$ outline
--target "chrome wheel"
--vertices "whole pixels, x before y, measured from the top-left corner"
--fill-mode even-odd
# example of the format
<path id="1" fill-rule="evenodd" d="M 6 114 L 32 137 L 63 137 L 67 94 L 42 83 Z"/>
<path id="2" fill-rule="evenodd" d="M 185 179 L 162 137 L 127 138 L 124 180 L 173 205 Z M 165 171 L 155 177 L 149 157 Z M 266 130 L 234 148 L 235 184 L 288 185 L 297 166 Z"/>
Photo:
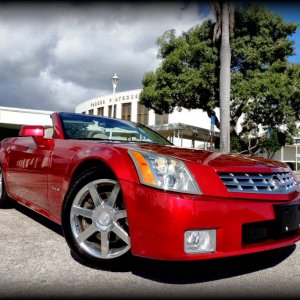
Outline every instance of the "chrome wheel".
<path id="1" fill-rule="evenodd" d="M 110 259 L 118 257 L 126 253 L 130 248 L 130 242 L 127 218 L 127 214 L 121 194 L 118 181 L 107 179 L 97 179 L 83 186 L 78 192 L 75 197 L 70 210 L 70 219 L 71 231 L 78 245 L 89 254 L 94 257 L 104 259 Z"/>

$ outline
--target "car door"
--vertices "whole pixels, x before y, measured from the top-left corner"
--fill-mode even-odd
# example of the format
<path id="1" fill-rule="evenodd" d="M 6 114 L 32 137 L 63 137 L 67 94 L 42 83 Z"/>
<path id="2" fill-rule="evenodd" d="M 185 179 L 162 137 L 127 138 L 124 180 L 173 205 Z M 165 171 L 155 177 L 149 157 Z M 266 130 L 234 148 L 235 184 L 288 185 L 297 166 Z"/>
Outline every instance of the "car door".
<path id="1" fill-rule="evenodd" d="M 17 137 L 10 149 L 7 174 L 8 174 L 8 185 L 10 188 L 10 192 L 21 199 L 29 202 L 43 209 L 49 210 L 48 195 L 48 178 L 50 163 L 50 159 L 51 149 L 43 144 L 37 144 L 32 137 Z"/>

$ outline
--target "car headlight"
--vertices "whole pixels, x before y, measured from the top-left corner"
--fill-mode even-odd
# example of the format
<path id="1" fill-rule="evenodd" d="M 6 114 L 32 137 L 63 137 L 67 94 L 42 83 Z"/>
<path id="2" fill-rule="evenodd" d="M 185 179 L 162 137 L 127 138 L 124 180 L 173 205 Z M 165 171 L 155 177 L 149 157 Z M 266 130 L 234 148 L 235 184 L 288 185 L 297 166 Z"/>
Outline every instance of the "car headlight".
<path id="1" fill-rule="evenodd" d="M 128 152 L 132 159 L 136 167 L 139 177 L 141 183 L 158 188 L 166 190 L 186 193 L 193 194 L 202 194 L 197 184 L 184 162 L 167 156 L 158 155 L 153 153 L 133 150 L 129 150 Z"/>

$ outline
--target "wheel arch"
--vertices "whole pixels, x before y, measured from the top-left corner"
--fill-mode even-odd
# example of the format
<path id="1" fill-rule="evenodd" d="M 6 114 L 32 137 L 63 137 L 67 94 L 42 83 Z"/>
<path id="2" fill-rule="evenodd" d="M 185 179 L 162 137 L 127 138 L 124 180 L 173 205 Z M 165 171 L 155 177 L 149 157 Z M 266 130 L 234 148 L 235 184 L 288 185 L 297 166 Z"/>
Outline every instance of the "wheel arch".
<path id="1" fill-rule="evenodd" d="M 63 230 L 65 237 L 69 237 L 71 232 L 69 227 L 70 217 L 70 206 L 73 200 L 74 195 L 80 191 L 84 185 L 91 181 L 97 181 L 97 176 L 105 182 L 111 181 L 115 184 L 118 180 L 117 176 L 109 165 L 102 161 L 98 159 L 91 158 L 80 162 L 72 171 L 69 182 L 69 186 L 64 198 L 61 214 L 61 218 L 62 222 Z M 92 258 L 90 257 L 91 253 L 83 253 L 85 252 L 74 244 L 74 236 L 67 241 L 71 249 L 75 249 L 75 253 L 79 259 L 85 258 L 89 262 Z M 126 207 L 126 205 L 121 186 L 120 187 L 121 197 Z M 127 257 L 126 253 L 130 248 L 130 242 L 129 247 L 123 254 Z M 121 259 L 121 256 L 114 256 L 117 260 Z M 104 263 L 102 258 L 101 264 Z"/>
<path id="2" fill-rule="evenodd" d="M 69 187 L 71 187 L 77 179 L 85 174 L 94 170 L 95 172 L 99 172 L 99 174 L 106 174 L 108 175 L 108 179 L 116 179 L 117 177 L 110 166 L 102 160 L 94 158 L 89 158 L 79 163 L 74 169 L 71 175 Z"/>
<path id="3" fill-rule="evenodd" d="M 109 165 L 101 160 L 96 158 L 87 158 L 71 168 L 69 167 L 69 172 L 70 172 L 65 180 L 65 183 L 63 195 L 61 206 L 61 215 L 62 217 L 67 197 L 70 192 L 73 188 L 75 182 L 81 177 L 90 172 L 94 171 L 99 173 L 99 178 L 104 174 L 108 174 L 107 179 L 116 179 L 116 176 Z"/>
<path id="4" fill-rule="evenodd" d="M 81 156 L 81 160 L 73 159 L 67 170 L 65 177 L 61 195 L 61 201 L 59 217 L 62 218 L 63 212 L 67 198 L 77 180 L 82 176 L 93 170 L 97 171 L 99 174 L 99 178 L 104 178 L 111 179 L 119 181 L 119 183 L 124 182 L 131 182 L 138 183 L 138 176 L 136 170 L 132 161 L 129 155 L 120 155 L 123 153 L 117 153 L 112 160 L 111 157 L 106 160 L 102 159 L 95 154 L 95 155 L 83 158 Z M 128 199 L 127 195 L 128 191 L 126 191 L 122 188 L 122 184 L 120 184 L 121 188 L 121 193 L 126 207 L 131 206 L 127 199 Z M 131 223 L 129 216 L 128 222 Z"/>
<path id="5" fill-rule="evenodd" d="M 7 187 L 8 186 L 7 183 L 7 179 L 6 175 L 7 176 L 6 172 L 7 164 L 5 160 L 0 159 L 0 168 L 2 169 L 2 173 L 4 184 L 6 187 L 6 191 L 8 190 Z"/>

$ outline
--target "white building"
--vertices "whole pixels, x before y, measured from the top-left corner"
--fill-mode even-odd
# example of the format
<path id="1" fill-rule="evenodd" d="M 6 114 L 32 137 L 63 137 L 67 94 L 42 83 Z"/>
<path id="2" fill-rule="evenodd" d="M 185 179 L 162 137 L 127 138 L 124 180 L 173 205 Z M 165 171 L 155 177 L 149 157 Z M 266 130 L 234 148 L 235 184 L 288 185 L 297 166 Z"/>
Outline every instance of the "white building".
<path id="1" fill-rule="evenodd" d="M 210 149 L 212 144 L 211 142 L 215 135 L 218 135 L 219 130 L 214 128 L 213 137 L 211 134 L 211 121 L 205 112 L 199 109 L 190 110 L 184 109 L 175 109 L 173 113 L 160 115 L 149 109 L 139 103 L 139 97 L 141 90 L 140 89 L 116 93 L 114 99 L 112 94 L 88 100 L 80 104 L 75 107 L 75 112 L 112 117 L 112 111 L 114 111 L 114 117 L 135 122 L 141 123 L 150 127 L 157 131 L 178 146 L 206 149 Z M 114 105 L 114 109 L 112 109 L 112 105 Z"/>
<path id="2" fill-rule="evenodd" d="M 273 159 L 285 162 L 293 163 L 294 165 L 295 170 L 300 170 L 300 137 L 295 137 L 293 138 L 294 142 L 292 145 L 285 145 L 285 147 L 282 147 L 280 151 L 277 151 L 272 159 Z"/>
<path id="3" fill-rule="evenodd" d="M 219 131 L 216 127 L 212 136 L 211 131 L 210 119 L 205 112 L 199 109 L 192 110 L 180 109 L 175 109 L 173 113 L 160 115 L 155 114 L 153 110 L 149 110 L 144 106 L 139 103 L 139 95 L 142 89 L 139 89 L 116 93 L 114 101 L 113 94 L 95 98 L 83 102 L 75 107 L 75 112 L 105 116 L 111 117 L 113 103 L 114 105 L 114 117 L 129 120 L 147 125 L 157 131 L 178 146 L 189 147 L 193 147 L 203 149 L 211 149 L 213 140 L 215 135 L 219 135 Z M 297 164 L 300 163 L 300 137 L 294 137 L 294 145 L 287 145 L 275 154 L 273 158 L 280 161 L 294 163 L 297 170 L 298 170 Z M 219 117 L 219 110 L 216 109 L 217 116 Z"/>
<path id="4" fill-rule="evenodd" d="M 22 125 L 44 125 L 42 126 L 52 125 L 52 121 L 50 115 L 53 113 L 50 111 L 35 110 L 7 107 L 0 107 L 0 142 L 4 138 L 10 136 L 18 136 L 18 133 Z"/>
<path id="5" fill-rule="evenodd" d="M 156 115 L 153 110 L 149 110 L 144 106 L 139 103 L 139 96 L 141 89 L 115 93 L 115 104 L 114 115 L 118 118 L 125 119 L 144 124 L 151 127 L 169 139 L 177 146 L 190 147 L 194 147 L 202 149 L 211 149 L 211 141 L 215 138 L 211 134 L 210 118 L 201 110 L 188 110 L 184 109 L 180 110 L 176 109 L 172 114 Z M 42 125 L 46 126 L 52 124 L 50 117 L 53 111 L 49 111 L 4 107 L 0 107 L 0 141 L 4 138 L 10 136 L 17 136 L 21 125 Z M 75 112 L 107 116 L 111 116 L 113 100 L 113 94 L 95 98 L 81 103 L 75 107 Z M 296 170 L 300 170 L 300 154 L 300 137 L 294 137 L 294 145 L 287 145 L 277 152 L 273 158 L 280 161 L 294 163 Z M 219 131 L 215 129 L 214 135 L 218 135 Z M 218 116 L 220 111 L 216 111 Z"/>

